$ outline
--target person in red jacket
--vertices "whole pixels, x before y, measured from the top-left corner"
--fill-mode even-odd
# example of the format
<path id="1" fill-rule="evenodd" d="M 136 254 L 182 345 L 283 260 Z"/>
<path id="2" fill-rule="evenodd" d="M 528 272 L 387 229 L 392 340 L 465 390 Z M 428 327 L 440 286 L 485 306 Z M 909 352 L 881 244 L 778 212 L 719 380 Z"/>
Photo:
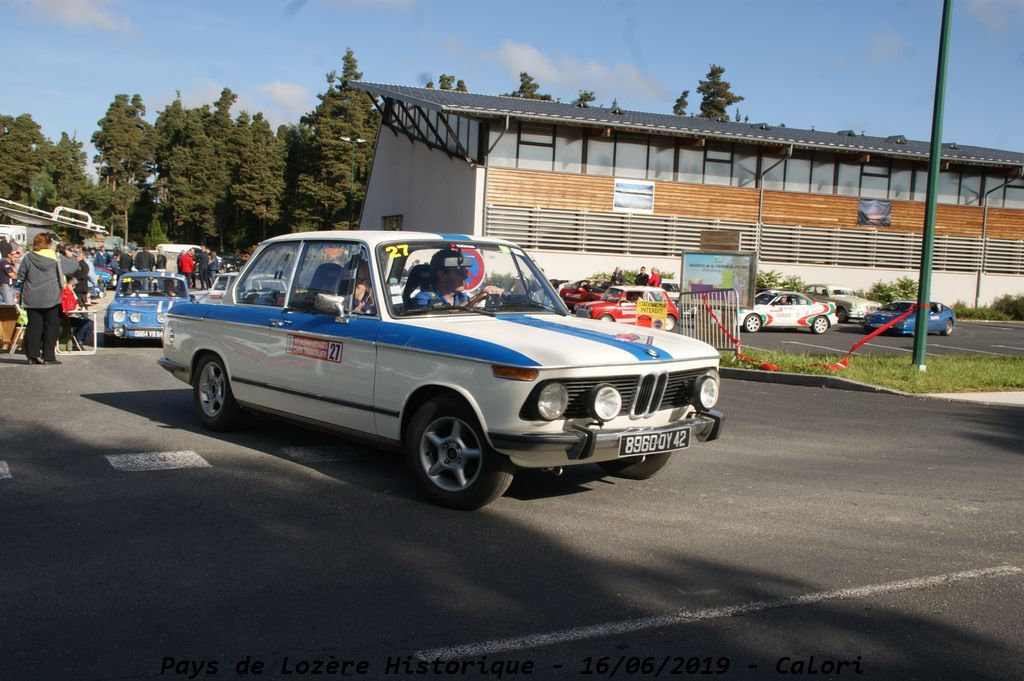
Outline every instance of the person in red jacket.
<path id="1" fill-rule="evenodd" d="M 194 287 L 195 283 L 195 264 L 192 256 L 191 249 L 190 249 L 183 252 L 179 261 L 178 266 L 179 273 L 184 275 L 189 282 L 190 287 Z"/>
<path id="2" fill-rule="evenodd" d="M 85 309 L 74 290 L 77 280 L 74 276 L 68 276 L 66 284 L 62 291 L 61 298 L 61 306 L 63 315 L 67 320 L 80 347 L 91 344 L 94 337 L 93 332 L 94 322 L 90 319 L 68 314 L 77 309 Z"/>
<path id="3" fill-rule="evenodd" d="M 657 267 L 652 267 L 651 273 L 647 285 L 649 286 L 656 287 L 660 287 L 661 283 L 661 278 L 660 273 Z"/>

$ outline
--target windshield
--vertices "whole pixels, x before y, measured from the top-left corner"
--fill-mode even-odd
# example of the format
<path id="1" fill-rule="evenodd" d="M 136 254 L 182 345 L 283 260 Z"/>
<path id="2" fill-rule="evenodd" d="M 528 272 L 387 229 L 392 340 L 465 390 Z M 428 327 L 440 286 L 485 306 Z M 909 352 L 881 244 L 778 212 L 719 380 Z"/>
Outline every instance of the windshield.
<path id="1" fill-rule="evenodd" d="M 892 302 L 881 308 L 885 311 L 895 311 L 902 312 L 908 310 L 912 304 L 908 302 Z"/>
<path id="2" fill-rule="evenodd" d="M 505 244 L 439 240 L 384 244 L 378 246 L 376 255 L 388 289 L 387 302 L 391 314 L 398 317 L 428 314 L 449 314 L 453 312 L 482 312 L 486 314 L 529 311 L 547 311 L 567 315 L 566 308 L 536 265 L 521 249 Z"/>
<path id="3" fill-rule="evenodd" d="M 852 289 L 844 288 L 833 288 L 833 295 L 838 296 L 845 296 L 854 297 L 855 293 Z"/>
<path id="4" fill-rule="evenodd" d="M 118 285 L 117 294 L 121 296 L 144 297 L 186 297 L 186 290 L 184 282 L 179 279 L 168 277 L 127 275 L 122 277 Z"/>
<path id="5" fill-rule="evenodd" d="M 756 296 L 754 302 L 758 305 L 767 305 L 771 303 L 777 295 L 773 292 L 768 292 L 766 293 L 762 293 Z"/>

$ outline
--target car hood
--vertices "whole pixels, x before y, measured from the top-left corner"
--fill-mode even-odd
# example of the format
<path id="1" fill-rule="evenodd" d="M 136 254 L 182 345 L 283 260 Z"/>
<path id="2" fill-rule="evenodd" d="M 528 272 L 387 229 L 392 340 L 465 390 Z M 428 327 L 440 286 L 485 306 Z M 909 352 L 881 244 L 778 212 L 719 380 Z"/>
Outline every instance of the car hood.
<path id="1" fill-rule="evenodd" d="M 110 304 L 110 309 L 121 309 L 145 312 L 151 311 L 158 312 L 163 312 L 169 309 L 177 303 L 186 301 L 183 299 L 127 299 L 125 300 L 117 300 Z"/>
<path id="2" fill-rule="evenodd" d="M 626 364 L 680 360 L 719 360 L 719 352 L 703 342 L 674 333 L 639 327 L 618 325 L 570 316 L 523 314 L 503 314 L 496 317 L 473 316 L 418 318 L 383 325 L 377 341 L 386 344 L 393 344 L 519 366 L 565 367 Z"/>

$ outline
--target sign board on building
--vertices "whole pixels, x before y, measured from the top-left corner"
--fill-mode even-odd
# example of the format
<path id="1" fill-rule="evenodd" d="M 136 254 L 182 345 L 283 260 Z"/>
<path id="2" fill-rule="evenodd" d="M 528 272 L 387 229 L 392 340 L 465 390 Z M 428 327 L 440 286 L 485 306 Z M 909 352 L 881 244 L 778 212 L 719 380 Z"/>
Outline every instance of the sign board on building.
<path id="1" fill-rule="evenodd" d="M 654 181 L 614 178 L 613 210 L 617 212 L 630 212 L 653 213 L 654 203 Z"/>
<path id="2" fill-rule="evenodd" d="M 734 251 L 713 251 L 707 252 L 683 251 L 680 284 L 681 291 L 706 291 L 714 289 L 736 289 L 741 306 L 752 307 L 756 283 L 756 258 L 754 253 Z"/>

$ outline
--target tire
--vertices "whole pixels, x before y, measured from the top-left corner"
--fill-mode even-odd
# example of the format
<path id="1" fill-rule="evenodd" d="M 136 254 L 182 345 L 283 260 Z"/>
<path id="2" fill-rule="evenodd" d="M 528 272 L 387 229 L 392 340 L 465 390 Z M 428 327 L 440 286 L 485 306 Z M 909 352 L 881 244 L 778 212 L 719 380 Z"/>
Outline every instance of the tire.
<path id="1" fill-rule="evenodd" d="M 671 315 L 667 315 L 665 323 L 664 330 L 668 331 L 672 331 L 676 328 L 677 322 L 676 318 Z"/>
<path id="2" fill-rule="evenodd" d="M 244 411 L 233 396 L 228 375 L 221 360 L 214 355 L 206 355 L 199 361 L 193 384 L 194 405 L 199 419 L 205 428 L 218 432 L 225 432 L 238 428 L 244 420 Z"/>
<path id="3" fill-rule="evenodd" d="M 477 510 L 503 494 L 512 481 L 515 468 L 510 459 L 494 450 L 487 442 L 475 414 L 462 400 L 449 395 L 442 395 L 431 400 L 420 407 L 410 422 L 405 439 L 406 461 L 420 489 L 427 498 L 438 505 L 459 510 Z"/>
<path id="4" fill-rule="evenodd" d="M 810 327 L 811 334 L 820 335 L 828 331 L 831 325 L 829 321 L 826 317 L 820 316 L 812 320 Z"/>
<path id="5" fill-rule="evenodd" d="M 672 455 L 670 452 L 602 462 L 598 464 L 607 474 L 626 479 L 643 480 L 651 478 L 667 465 Z"/>
<path id="6" fill-rule="evenodd" d="M 609 322 L 615 322 L 615 319 L 611 315 L 605 314 L 599 318 L 600 321 Z"/>
<path id="7" fill-rule="evenodd" d="M 945 336 L 950 336 L 953 332 L 954 327 L 954 323 L 952 319 L 948 319 L 943 330 L 940 333 L 940 335 Z"/>
<path id="8" fill-rule="evenodd" d="M 843 307 L 837 307 L 836 313 L 839 323 L 846 323 L 849 319 L 847 310 Z"/>
<path id="9" fill-rule="evenodd" d="M 759 315 L 754 314 L 750 314 L 743 320 L 743 330 L 750 333 L 757 333 L 762 327 L 762 321 Z"/>

